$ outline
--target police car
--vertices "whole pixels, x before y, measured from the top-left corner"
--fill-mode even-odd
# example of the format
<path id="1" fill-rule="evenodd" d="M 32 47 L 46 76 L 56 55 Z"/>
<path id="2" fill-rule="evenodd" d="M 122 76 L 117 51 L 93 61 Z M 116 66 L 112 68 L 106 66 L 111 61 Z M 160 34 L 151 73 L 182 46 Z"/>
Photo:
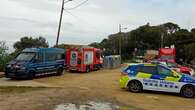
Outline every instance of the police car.
<path id="1" fill-rule="evenodd" d="M 121 88 L 125 88 L 130 90 L 132 92 L 136 92 L 134 93 L 140 92 L 143 90 L 161 91 L 164 92 L 180 93 L 183 97 L 190 98 L 194 97 L 195 93 L 195 78 L 191 76 L 186 74 L 182 74 L 175 71 L 165 66 L 158 64 L 132 64 L 134 65 L 130 65 L 122 71 L 122 76 L 120 80 L 120 84 Z"/>

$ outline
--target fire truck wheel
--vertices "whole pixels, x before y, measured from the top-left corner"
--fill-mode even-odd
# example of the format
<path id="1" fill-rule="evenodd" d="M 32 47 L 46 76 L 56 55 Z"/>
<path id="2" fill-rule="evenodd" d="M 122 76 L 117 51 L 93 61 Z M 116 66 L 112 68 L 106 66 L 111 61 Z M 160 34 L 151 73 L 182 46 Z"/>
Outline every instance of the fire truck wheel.
<path id="1" fill-rule="evenodd" d="M 90 71 L 90 67 L 88 65 L 86 68 L 86 73 L 89 73 Z"/>

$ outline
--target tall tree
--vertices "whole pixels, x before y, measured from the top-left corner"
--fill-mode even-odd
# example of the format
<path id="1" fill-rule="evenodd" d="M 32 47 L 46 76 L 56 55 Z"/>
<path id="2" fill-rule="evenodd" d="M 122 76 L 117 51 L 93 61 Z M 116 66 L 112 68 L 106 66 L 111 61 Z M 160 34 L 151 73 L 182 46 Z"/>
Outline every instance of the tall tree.
<path id="1" fill-rule="evenodd" d="M 19 40 L 21 41 L 17 41 L 14 45 L 14 49 L 15 47 L 16 51 L 20 51 L 26 48 L 33 48 L 44 47 L 48 47 L 49 46 L 48 43 L 45 38 L 41 37 L 37 38 L 28 37 L 24 37 Z"/>
<path id="2" fill-rule="evenodd" d="M 7 52 L 8 48 L 6 45 L 6 42 L 2 41 L 0 41 L 0 72 L 4 71 L 6 64 L 7 63 L 11 60 L 11 58 Z"/>

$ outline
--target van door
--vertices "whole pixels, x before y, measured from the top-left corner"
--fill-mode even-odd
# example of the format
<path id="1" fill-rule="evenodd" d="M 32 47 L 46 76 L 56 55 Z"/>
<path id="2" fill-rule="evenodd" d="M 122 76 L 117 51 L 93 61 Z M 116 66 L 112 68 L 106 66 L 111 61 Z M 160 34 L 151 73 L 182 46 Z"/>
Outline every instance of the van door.
<path id="1" fill-rule="evenodd" d="M 45 65 L 44 63 L 45 67 L 45 72 L 50 73 L 52 72 L 56 72 L 57 71 L 56 62 L 56 57 L 57 53 L 51 52 L 46 52 L 45 55 Z"/>
<path id="2" fill-rule="evenodd" d="M 162 66 L 158 66 L 158 72 L 159 76 L 161 76 L 160 80 L 159 78 L 159 83 L 158 90 L 168 92 L 179 92 L 179 90 L 180 86 L 181 86 L 179 81 L 180 77 L 174 77 L 173 73 L 174 74 L 171 70 L 167 68 Z"/>
<path id="3" fill-rule="evenodd" d="M 155 66 L 139 66 L 137 69 L 137 76 L 136 76 L 137 78 L 142 80 L 143 85 L 143 89 L 146 90 L 156 90 L 158 89 L 157 85 L 158 87 L 158 81 L 159 83 L 158 79 L 155 78 L 157 73 L 157 67 Z"/>
<path id="4" fill-rule="evenodd" d="M 35 67 L 36 73 L 37 74 L 45 73 L 44 72 L 45 70 L 44 57 L 42 52 L 38 53 L 37 53 L 35 57 L 35 62 L 33 64 L 34 69 Z"/>

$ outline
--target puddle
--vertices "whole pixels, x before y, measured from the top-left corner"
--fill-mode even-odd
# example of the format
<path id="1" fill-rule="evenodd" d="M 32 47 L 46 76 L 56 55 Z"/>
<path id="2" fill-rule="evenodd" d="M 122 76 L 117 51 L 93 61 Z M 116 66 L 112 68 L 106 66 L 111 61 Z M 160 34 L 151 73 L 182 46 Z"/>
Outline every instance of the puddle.
<path id="1" fill-rule="evenodd" d="M 119 108 L 119 106 L 115 105 L 114 105 L 111 103 L 104 102 L 106 103 L 100 102 L 90 102 L 82 105 L 76 104 L 74 104 L 70 103 L 57 105 L 57 107 L 53 110 L 118 110 Z"/>

